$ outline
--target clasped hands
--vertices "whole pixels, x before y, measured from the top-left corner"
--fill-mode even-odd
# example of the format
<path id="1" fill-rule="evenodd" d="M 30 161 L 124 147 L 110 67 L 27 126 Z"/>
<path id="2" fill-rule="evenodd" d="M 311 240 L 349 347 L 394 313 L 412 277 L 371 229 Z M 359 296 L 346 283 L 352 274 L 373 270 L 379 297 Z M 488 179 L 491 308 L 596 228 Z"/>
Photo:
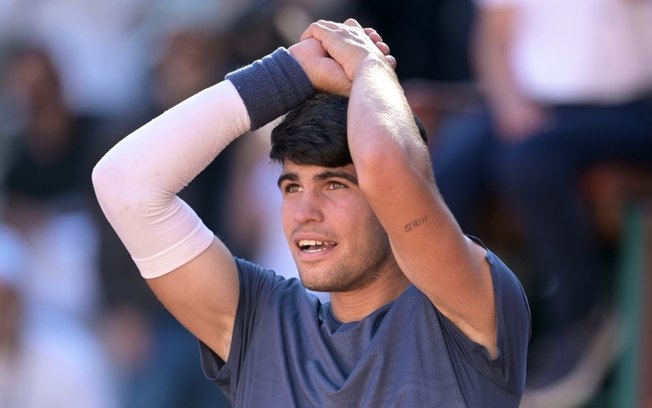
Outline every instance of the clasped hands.
<path id="1" fill-rule="evenodd" d="M 372 28 L 364 28 L 354 19 L 349 19 L 342 23 L 338 23 L 322 20 L 312 23 L 301 36 L 299 42 L 291 46 L 288 50 L 302 67 L 316 90 L 322 92 L 349 96 L 354 78 L 358 72 L 370 64 L 379 64 L 384 65 L 394 70 L 396 66 L 396 60 L 390 53 L 389 46 L 382 41 L 382 37 Z"/>

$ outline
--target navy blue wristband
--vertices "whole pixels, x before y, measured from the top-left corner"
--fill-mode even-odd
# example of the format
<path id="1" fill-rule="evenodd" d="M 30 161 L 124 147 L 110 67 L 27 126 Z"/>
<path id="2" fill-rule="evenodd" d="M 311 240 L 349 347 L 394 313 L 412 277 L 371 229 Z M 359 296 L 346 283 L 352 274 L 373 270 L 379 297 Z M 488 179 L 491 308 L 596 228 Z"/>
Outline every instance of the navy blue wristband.
<path id="1" fill-rule="evenodd" d="M 296 107 L 314 95 L 315 91 L 310 81 L 301 66 L 287 50 L 281 47 L 269 55 L 248 65 L 226 75 L 226 79 L 232 82 L 243 100 L 250 118 L 252 130 L 263 126 Z"/>

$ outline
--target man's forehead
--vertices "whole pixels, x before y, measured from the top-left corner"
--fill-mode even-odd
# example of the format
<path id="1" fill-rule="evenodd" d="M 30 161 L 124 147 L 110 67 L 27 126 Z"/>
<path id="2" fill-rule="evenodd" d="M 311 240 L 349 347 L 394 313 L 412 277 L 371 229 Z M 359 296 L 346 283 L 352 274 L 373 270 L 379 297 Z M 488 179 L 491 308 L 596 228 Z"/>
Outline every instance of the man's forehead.
<path id="1" fill-rule="evenodd" d="M 353 164 L 348 164 L 343 166 L 331 167 L 319 165 L 309 164 L 302 164 L 291 161 L 285 161 L 282 165 L 282 173 L 294 173 L 302 175 L 310 175 L 328 172 L 340 172 L 344 171 L 355 175 L 355 168 Z"/>

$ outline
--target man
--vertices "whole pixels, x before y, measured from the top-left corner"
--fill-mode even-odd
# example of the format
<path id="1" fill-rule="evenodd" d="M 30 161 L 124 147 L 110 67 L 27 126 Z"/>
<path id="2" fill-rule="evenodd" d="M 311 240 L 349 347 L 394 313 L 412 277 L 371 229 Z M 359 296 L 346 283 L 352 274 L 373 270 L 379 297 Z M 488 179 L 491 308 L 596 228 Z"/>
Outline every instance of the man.
<path id="1" fill-rule="evenodd" d="M 202 364 L 207 376 L 219 384 L 236 406 L 433 407 L 517 407 L 522 390 L 530 322 L 527 301 L 515 276 L 490 252 L 462 234 L 437 192 L 427 152 L 393 69 L 396 63 L 378 34 L 351 19 L 341 24 L 319 20 L 305 31 L 300 42 L 228 75 L 226 80 L 190 98 L 127 137 L 99 162 L 93 175 L 98 198 L 106 214 L 159 299 L 202 343 Z M 282 279 L 256 265 L 235 258 L 175 195 L 231 141 L 251 128 L 258 128 L 296 107 L 273 136 L 272 156 L 283 163 L 279 184 L 283 197 L 282 220 L 287 238 L 302 281 Z M 322 304 L 304 288 L 330 292 L 331 302 Z M 313 96 L 315 91 L 348 96 L 348 105 L 337 97 Z"/>

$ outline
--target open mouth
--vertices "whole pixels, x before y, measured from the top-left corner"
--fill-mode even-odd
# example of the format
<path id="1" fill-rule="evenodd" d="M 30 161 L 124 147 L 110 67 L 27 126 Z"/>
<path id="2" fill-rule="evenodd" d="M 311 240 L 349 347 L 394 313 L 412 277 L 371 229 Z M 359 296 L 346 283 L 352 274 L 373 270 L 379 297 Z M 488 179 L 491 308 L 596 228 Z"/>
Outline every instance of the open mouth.
<path id="1" fill-rule="evenodd" d="M 297 245 L 302 252 L 309 253 L 315 253 L 323 251 L 330 248 L 334 247 L 337 243 L 328 241 L 308 240 L 300 240 Z"/>

